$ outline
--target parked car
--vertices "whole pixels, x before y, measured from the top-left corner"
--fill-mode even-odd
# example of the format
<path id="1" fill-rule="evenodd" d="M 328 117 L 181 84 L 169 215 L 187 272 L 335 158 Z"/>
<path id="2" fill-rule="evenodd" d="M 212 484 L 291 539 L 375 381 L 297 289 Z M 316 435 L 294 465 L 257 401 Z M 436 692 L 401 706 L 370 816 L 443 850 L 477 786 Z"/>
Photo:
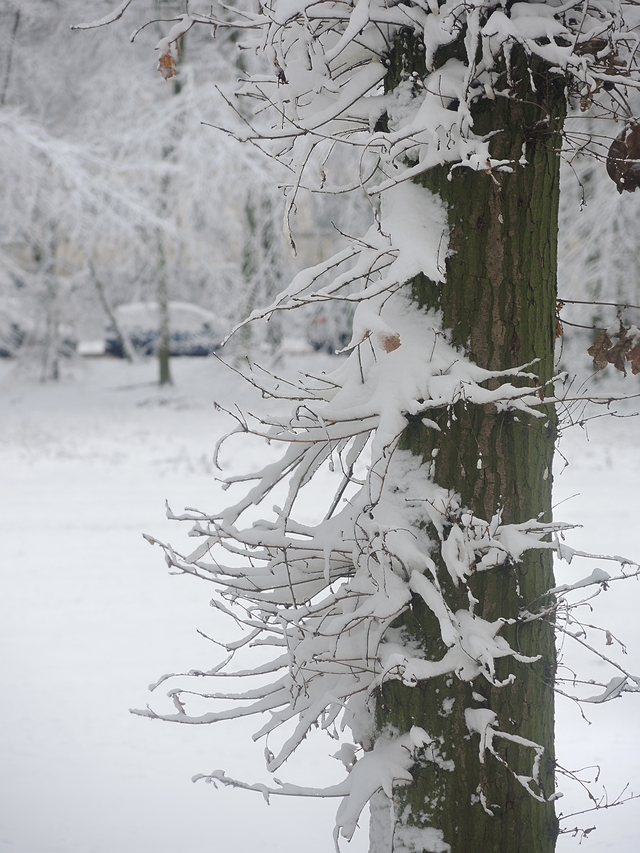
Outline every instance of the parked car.
<path id="1" fill-rule="evenodd" d="M 32 332 L 34 325 L 31 319 L 21 315 L 17 312 L 5 307 L 0 308 L 0 358 L 9 358 L 14 357 L 29 333 Z"/>
<path id="2" fill-rule="evenodd" d="M 186 302 L 171 301 L 169 305 L 170 351 L 171 356 L 207 356 L 219 348 L 224 335 L 220 323 L 215 314 L 198 306 Z M 154 302 L 137 302 L 119 306 L 114 312 L 119 329 L 136 352 L 150 356 L 156 352 L 158 343 L 159 315 L 158 305 Z M 105 353 L 119 357 L 124 357 L 122 345 L 112 326 L 106 330 Z"/>

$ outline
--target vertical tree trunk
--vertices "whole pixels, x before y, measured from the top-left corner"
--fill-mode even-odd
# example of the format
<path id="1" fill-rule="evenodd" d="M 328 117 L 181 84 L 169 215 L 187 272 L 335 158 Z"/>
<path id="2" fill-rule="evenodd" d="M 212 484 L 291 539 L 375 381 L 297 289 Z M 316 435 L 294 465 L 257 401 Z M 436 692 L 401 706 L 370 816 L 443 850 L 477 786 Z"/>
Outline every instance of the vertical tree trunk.
<path id="1" fill-rule="evenodd" d="M 439 169 L 425 173 L 421 184 L 440 195 L 448 206 L 451 238 L 445 285 L 438 285 L 421 276 L 412 283 L 417 304 L 440 309 L 454 341 L 480 366 L 497 371 L 539 359 L 534 369 L 543 383 L 552 376 L 555 332 L 556 263 L 560 136 L 565 110 L 564 82 L 539 65 L 532 67 L 532 77 L 522 56 L 513 69 L 514 84 L 495 88 L 511 89 L 513 98 L 481 99 L 473 109 L 475 134 L 503 128 L 493 139 L 492 157 L 511 160 L 513 173 Z M 544 745 L 539 796 L 547 799 L 554 789 L 554 696 L 555 650 L 552 624 L 536 622 L 503 628 L 501 633 L 515 650 L 526 655 L 543 655 L 536 664 L 523 664 L 508 658 L 498 661 L 497 680 L 515 672 L 516 682 L 500 688 L 478 679 L 472 685 L 447 676 L 409 688 L 396 681 L 387 683 L 378 698 L 376 722 L 406 731 L 418 724 L 437 740 L 441 757 L 456 766 L 419 760 L 412 772 L 414 784 L 398 790 L 393 809 L 400 825 L 438 828 L 452 853 L 551 853 L 555 847 L 557 824 L 553 803 L 536 801 L 495 757 L 485 752 L 481 763 L 478 734 L 469 735 L 464 713 L 467 708 L 488 708 L 497 714 L 500 730 Z M 542 407 L 545 417 L 540 419 L 461 404 L 435 415 L 443 432 L 427 429 L 417 417 L 406 430 L 402 446 L 430 460 L 434 449 L 436 482 L 460 493 L 463 503 L 478 517 L 489 520 L 500 508 L 505 523 L 551 519 L 551 472 L 556 430 L 553 406 Z M 550 553 L 538 551 L 525 554 L 521 563 L 471 575 L 468 586 L 478 602 L 475 614 L 489 621 L 512 616 L 554 585 Z M 418 598 L 403 619 L 406 630 L 420 641 L 428 658 L 440 659 L 444 652 L 438 622 Z M 390 71 L 392 86 L 408 73 L 425 69 L 412 35 L 398 42 Z M 497 750 L 516 774 L 530 775 L 535 753 L 531 748 L 496 739 Z M 470 607 L 466 589 L 454 588 L 443 570 L 440 580 L 454 609 Z M 409 849 L 400 842 L 403 833 L 398 831 L 392 849 Z"/>
<path id="2" fill-rule="evenodd" d="M 241 269 L 244 282 L 244 290 L 240 313 L 241 320 L 247 318 L 258 305 L 271 303 L 280 290 L 282 279 L 282 264 L 276 248 L 277 242 L 274 230 L 274 216 L 271 199 L 264 189 L 254 187 L 246 198 L 244 209 L 244 228 L 245 236 L 242 250 Z M 251 323 L 245 323 L 236 334 L 237 354 L 236 358 L 239 365 L 251 358 L 251 351 L 254 346 L 254 329 Z M 277 354 L 282 342 L 282 324 L 279 312 L 275 312 L 268 320 L 266 332 L 266 342 L 269 346 L 272 354 Z"/>
<path id="3" fill-rule="evenodd" d="M 96 289 L 100 303 L 110 324 L 114 331 L 121 348 L 124 357 L 129 363 L 133 363 L 132 348 L 126 335 L 122 332 L 116 316 L 112 310 L 106 295 L 104 286 L 102 281 L 98 275 L 94 263 L 89 258 L 87 262 L 90 275 Z"/>
<path id="4" fill-rule="evenodd" d="M 163 232 L 158 228 L 157 233 L 158 277 L 156 291 L 158 310 L 158 339 L 157 352 L 159 375 L 159 386 L 173 384 L 170 365 L 170 346 L 171 340 L 168 287 L 167 282 L 167 267 Z M 170 184 L 170 177 L 168 173 L 161 181 L 161 212 L 165 212 L 167 205 L 167 200 Z M 173 81 L 173 94 L 178 96 L 183 88 L 179 76 L 174 76 Z M 184 56 L 185 40 L 183 36 L 179 39 L 178 48 L 179 59 Z M 174 145 L 164 147 L 163 154 L 163 159 L 168 159 L 174 151 Z"/>
<path id="5" fill-rule="evenodd" d="M 256 279 L 259 264 L 259 260 L 257 256 L 256 235 L 258 225 L 256 221 L 256 210 L 250 194 L 245 201 L 244 210 L 244 238 L 241 261 L 241 269 L 244 286 L 244 291 L 240 319 L 245 319 L 256 306 L 258 294 L 258 283 Z M 246 322 L 237 332 L 237 352 L 236 359 L 238 366 L 245 366 L 251 354 L 253 340 L 253 325 Z"/>
<path id="6" fill-rule="evenodd" d="M 5 74 L 0 95 L 0 107 L 5 106 L 6 97 L 11 77 L 13 51 L 20 20 L 20 8 L 15 13 L 14 22 L 9 43 L 8 54 L 6 58 Z"/>
<path id="7" fill-rule="evenodd" d="M 51 271 L 47 277 L 45 291 L 46 296 L 45 301 L 46 310 L 45 333 L 43 344 L 42 363 L 40 381 L 45 382 L 49 380 L 58 381 L 60 377 L 59 361 L 60 357 L 60 328 L 58 298 L 58 292 L 59 286 L 53 269 L 55 264 L 51 262 Z"/>
<path id="8" fill-rule="evenodd" d="M 159 385 L 173 384 L 170 369 L 170 327 L 168 291 L 166 273 L 166 260 L 162 234 L 159 229 L 157 234 L 158 254 L 158 278 L 156 291 L 158 308 L 158 344 L 157 352 L 159 372 Z"/>

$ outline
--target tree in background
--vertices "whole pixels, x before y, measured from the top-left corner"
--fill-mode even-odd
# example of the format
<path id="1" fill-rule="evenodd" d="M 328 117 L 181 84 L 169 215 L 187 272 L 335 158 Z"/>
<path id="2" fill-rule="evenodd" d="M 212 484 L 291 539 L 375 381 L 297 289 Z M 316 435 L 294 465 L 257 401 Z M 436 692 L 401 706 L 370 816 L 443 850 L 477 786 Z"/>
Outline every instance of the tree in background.
<path id="1" fill-rule="evenodd" d="M 201 124 L 220 122 L 224 105 L 218 93 L 229 89 L 237 74 L 234 42 L 225 35 L 213 46 L 205 33 L 193 34 L 193 55 L 182 62 L 179 86 L 175 92 L 149 66 L 145 31 L 127 53 L 121 56 L 122 31 L 76 34 L 69 27 L 85 13 L 86 4 L 75 0 L 12 2 L 0 2 L 0 54 L 0 126 L 4 155 L 0 163 L 3 202 L 0 212 L 0 290 L 5 308 L 23 333 L 13 341 L 12 354 L 25 356 L 36 351 L 43 379 L 57 375 L 59 359 L 80 336 L 99 337 L 117 306 L 133 301 L 155 301 L 159 283 L 164 281 L 167 298 L 190 301 L 220 314 L 222 326 L 238 322 L 245 283 L 242 274 L 243 230 L 237 188 L 269 189 L 272 171 L 264 168 L 257 152 L 247 147 L 237 154 L 234 141 Z M 282 202 L 270 213 L 279 228 Z M 162 4 L 161 14 L 174 14 L 177 5 Z M 203 167 L 215 181 L 202 181 Z M 271 275 L 271 265 L 256 273 Z M 160 37 L 159 26 L 149 43 Z"/>
<path id="2" fill-rule="evenodd" d="M 265 187 L 257 189 L 253 187 L 247 191 L 244 206 L 244 243 L 242 253 L 242 272 L 244 280 L 244 295 L 241 316 L 246 317 L 259 306 L 270 303 L 277 295 L 281 288 L 283 273 L 287 266 L 284 256 L 284 245 L 279 233 L 275 231 L 273 214 L 274 200 Z M 273 353 L 278 351 L 282 343 L 282 325 L 280 316 L 274 316 L 267 325 L 266 342 Z M 250 358 L 252 349 L 253 327 L 249 324 L 244 324 L 238 332 L 240 360 Z"/>
<path id="3" fill-rule="evenodd" d="M 600 702 L 640 688 L 640 679 L 620 667 L 608 682 L 583 689 L 558 677 L 553 633 L 580 634 L 575 607 L 612 580 L 600 567 L 568 587 L 554 587 L 551 558 L 581 558 L 562 541 L 566 525 L 551 519 L 552 460 L 557 429 L 555 407 L 572 399 L 554 388 L 559 161 L 567 102 L 618 117 L 630 133 L 635 120 L 624 112 L 624 91 L 639 84 L 635 65 L 634 6 L 595 0 L 502 4 L 488 0 L 475 3 L 277 2 L 215 14 L 192 3 L 172 21 L 158 47 L 162 71 L 175 68 L 177 42 L 195 27 L 241 30 L 244 47 L 265 52 L 272 69 L 248 77 L 240 91 L 275 116 L 269 133 L 248 119 L 239 135 L 285 165 L 291 176 L 286 189 L 285 233 L 294 247 L 289 220 L 303 191 L 365 194 L 375 222 L 331 258 L 300 274 L 255 320 L 299 305 L 339 301 L 356 306 L 349 358 L 335 373 L 293 381 L 264 378 L 263 393 L 296 401 L 292 414 L 256 421 L 239 414 L 237 432 L 253 433 L 284 445 L 282 457 L 262 470 L 225 482 L 253 482 L 246 494 L 218 513 L 184 512 L 201 544 L 186 556 L 165 545 L 168 565 L 213 582 L 220 591 L 214 603 L 245 630 L 220 665 L 188 676 L 208 682 L 234 673 L 229 664 L 242 647 L 276 648 L 272 659 L 234 674 L 257 679 L 256 686 L 238 693 L 188 686 L 169 689 L 173 712 L 143 711 L 142 715 L 195 725 L 264 712 L 268 714 L 256 737 L 264 737 L 268 770 L 275 773 L 318 724 L 340 743 L 335 754 L 348 771 L 345 781 L 330 788 L 250 785 L 216 771 L 206 779 L 272 794 L 341 797 L 335 834 L 351 838 L 365 803 L 371 801 L 371 850 L 375 853 L 460 853 L 471 850 L 551 853 L 557 840 L 557 772 L 553 743 L 554 691 L 569 693 L 582 702 Z M 296 515 L 297 499 L 322 467 L 335 477 L 334 497 L 313 522 Z M 346 183 L 333 178 L 332 160 L 341 147 L 351 153 L 353 168 Z M 635 154 L 619 147 L 609 154 L 610 169 L 633 173 Z M 244 525 L 245 514 L 277 495 L 278 503 L 266 519 Z M 628 360 L 640 351 L 640 330 L 627 329 Z M 197 698 L 235 705 L 201 713 Z M 124 14 L 127 0 L 111 15 L 88 26 L 100 26 Z M 631 560 L 611 558 L 628 577 Z"/>
<path id="4" fill-rule="evenodd" d="M 132 217 L 142 218 L 147 214 L 123 182 L 118 182 L 109 171 L 109 163 L 86 147 L 51 135 L 42 126 L 20 112 L 5 109 L 0 114 L 0 137 L 4 152 L 11 152 L 0 162 L 0 178 L 3 188 L 0 283 L 5 308 L 11 311 L 17 325 L 28 337 L 26 341 L 17 340 L 26 350 L 36 350 L 42 379 L 58 378 L 60 358 L 71 345 L 75 313 L 86 301 L 86 270 L 102 264 L 108 247 L 116 245 L 126 247 L 127 256 L 140 258 L 142 246 L 128 225 Z M 123 269 L 115 259 L 114 273 Z"/>

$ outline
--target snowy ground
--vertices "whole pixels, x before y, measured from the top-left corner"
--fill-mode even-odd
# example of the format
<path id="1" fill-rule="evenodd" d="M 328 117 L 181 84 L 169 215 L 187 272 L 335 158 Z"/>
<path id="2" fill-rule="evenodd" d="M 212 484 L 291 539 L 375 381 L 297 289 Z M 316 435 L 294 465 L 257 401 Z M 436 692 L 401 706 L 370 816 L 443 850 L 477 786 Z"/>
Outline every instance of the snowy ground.
<path id="1" fill-rule="evenodd" d="M 0 363 L 0 721 L 0 853 L 210 853 L 330 853 L 335 802 L 276 801 L 269 807 L 258 795 L 191 784 L 191 775 L 219 768 L 251 780 L 261 777 L 261 746 L 250 742 L 251 724 L 187 728 L 131 717 L 129 707 L 144 707 L 150 697 L 145 686 L 164 672 L 211 666 L 219 653 L 194 631 L 215 632 L 215 615 L 208 606 L 209 591 L 203 583 L 167 575 L 160 551 L 143 541 L 142 531 L 177 542 L 184 532 L 164 519 L 164 498 L 175 508 L 217 506 L 220 493 L 210 459 L 214 442 L 230 423 L 210 402 L 253 404 L 255 399 L 213 359 L 174 360 L 176 387 L 166 391 L 154 387 L 155 365 L 102 360 L 78 365 L 58 384 L 40 385 L 8 363 Z M 640 517 L 635 489 L 640 472 L 640 430 L 635 421 L 610 421 L 594 423 L 589 444 L 579 430 L 565 437 L 562 450 L 572 463 L 557 480 L 557 501 L 580 493 L 557 509 L 559 517 L 586 525 L 569 539 L 571 546 L 640 556 Z M 590 711 L 591 727 L 568 702 L 559 704 L 559 755 L 565 767 L 602 764 L 602 780 L 613 798 L 627 781 L 640 792 L 640 696 L 630 696 Z M 639 801 L 596 815 L 573 819 L 569 825 L 600 826 L 581 846 L 585 850 L 625 853 L 636 849 Z M 603 597 L 608 627 L 629 642 L 628 667 L 640 672 L 640 587 L 635 581 L 617 585 Z M 246 449 L 225 452 L 231 472 L 259 463 L 272 450 L 252 443 Z M 322 782 L 338 779 L 341 767 L 322 769 L 333 744 L 320 740 L 310 746 Z M 361 853 L 366 849 L 366 828 L 346 850 Z M 593 566 L 575 565 L 561 579 L 589 574 Z M 577 849 L 578 839 L 562 838 L 559 851 Z M 568 787 L 560 806 L 566 812 L 575 806 Z M 302 782 L 300 765 L 287 777 Z"/>

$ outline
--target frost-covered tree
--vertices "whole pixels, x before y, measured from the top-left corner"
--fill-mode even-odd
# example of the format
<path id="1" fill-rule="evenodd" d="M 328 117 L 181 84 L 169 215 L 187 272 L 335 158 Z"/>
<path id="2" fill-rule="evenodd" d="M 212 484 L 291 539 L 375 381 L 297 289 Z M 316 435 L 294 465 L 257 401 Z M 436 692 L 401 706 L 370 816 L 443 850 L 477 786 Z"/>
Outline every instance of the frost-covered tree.
<path id="1" fill-rule="evenodd" d="M 220 314 L 222 328 L 240 320 L 245 283 L 242 273 L 243 232 L 241 195 L 245 187 L 274 195 L 268 226 L 278 231 L 284 202 L 274 194 L 274 169 L 265 168 L 258 151 L 248 146 L 237 152 L 234 140 L 202 125 L 220 123 L 226 107 L 219 91 L 228 93 L 237 76 L 236 45 L 229 30 L 212 46 L 209 34 L 201 30 L 191 41 L 192 52 L 181 59 L 180 86 L 167 86 L 148 62 L 148 51 L 162 33 L 160 23 L 121 54 L 124 33 L 118 29 L 80 34 L 69 29 L 86 12 L 86 3 L 76 0 L 0 0 L 0 136 L 5 154 L 0 160 L 0 297 L 29 332 L 17 354 L 36 349 L 44 362 L 43 376 L 55 376 L 59 338 L 76 338 L 83 327 L 98 335 L 118 304 L 155 300 L 163 280 L 169 298 L 191 301 Z M 148 13 L 175 14 L 177 3 L 148 4 Z M 259 257 L 256 276 L 273 275 L 271 259 Z M 211 180 L 201 180 L 204 168 Z"/>
<path id="2" fill-rule="evenodd" d="M 236 29 L 242 48 L 266 54 L 271 70 L 246 76 L 239 91 L 274 117 L 269 132 L 247 115 L 239 136 L 287 167 L 285 234 L 292 244 L 291 217 L 303 192 L 365 195 L 374 222 L 364 234 L 350 234 L 340 252 L 300 274 L 255 319 L 305 304 L 334 301 L 356 306 L 348 358 L 335 373 L 289 381 L 264 378 L 263 393 L 294 401 L 291 413 L 258 421 L 239 415 L 236 432 L 258 434 L 283 447 L 282 456 L 262 470 L 226 480 L 229 486 L 251 483 L 245 494 L 217 513 L 184 512 L 200 545 L 188 555 L 164 545 L 170 567 L 211 581 L 219 592 L 213 604 L 234 618 L 244 632 L 214 668 L 189 672 L 191 682 L 170 687 L 174 711 L 144 710 L 147 716 L 189 724 L 206 724 L 241 716 L 267 714 L 255 737 L 263 737 L 268 770 L 275 773 L 318 724 L 337 740 L 335 755 L 347 769 L 345 781 L 330 788 L 249 784 L 217 771 L 204 778 L 270 794 L 341 797 L 335 835 L 351 838 L 366 802 L 370 802 L 372 853 L 460 853 L 472 850 L 551 853 L 559 828 L 554 806 L 559 796 L 553 742 L 555 692 L 577 693 L 578 701 L 599 702 L 639 688 L 640 680 L 619 667 L 610 682 L 583 690 L 558 678 L 554 631 L 575 637 L 575 597 L 597 595 L 611 578 L 600 568 L 568 587 L 554 587 L 552 558 L 578 561 L 551 514 L 552 461 L 557 431 L 556 404 L 571 402 L 554 379 L 559 162 L 567 105 L 621 115 L 631 131 L 635 126 L 624 110 L 626 89 L 638 86 L 634 5 L 607 0 L 556 2 L 414 2 L 275 0 L 216 12 L 193 1 L 168 25 L 158 47 L 159 67 L 169 78 L 175 70 L 177 42 L 193 28 Z M 323 467 L 335 476 L 335 495 L 313 523 L 297 514 L 299 499 Z M 234 672 L 256 684 L 236 694 L 209 685 L 234 673 L 231 661 L 240 650 L 253 648 L 260 659 L 254 667 Z M 632 176 L 636 154 L 618 146 L 609 167 Z M 345 150 L 353 167 L 347 179 L 335 177 L 331 165 Z M 640 351 L 640 330 L 628 329 L 628 353 Z M 253 521 L 256 506 L 279 500 L 262 521 Z M 131 0 L 125 0 L 111 18 L 124 14 Z M 631 562 L 615 557 L 624 576 Z M 202 711 L 201 699 L 223 707 Z"/>
<path id="3" fill-rule="evenodd" d="M 108 246 L 125 245 L 129 256 L 141 256 L 142 244 L 128 225 L 132 218 L 151 224 L 154 219 L 123 181 L 118 181 L 110 168 L 111 164 L 92 149 L 55 136 L 19 110 L 6 107 L 0 112 L 0 143 L 7 154 L 0 163 L 3 203 L 0 213 L 0 292 L 4 306 L 10 308 L 27 339 L 20 342 L 24 350 L 37 353 L 42 379 L 57 378 L 59 360 L 66 347 L 65 338 L 73 337 L 73 327 L 86 301 L 86 291 L 95 287 L 87 281 L 88 270 L 100 267 Z M 112 258 L 113 274 L 121 273 L 123 264 Z"/>

